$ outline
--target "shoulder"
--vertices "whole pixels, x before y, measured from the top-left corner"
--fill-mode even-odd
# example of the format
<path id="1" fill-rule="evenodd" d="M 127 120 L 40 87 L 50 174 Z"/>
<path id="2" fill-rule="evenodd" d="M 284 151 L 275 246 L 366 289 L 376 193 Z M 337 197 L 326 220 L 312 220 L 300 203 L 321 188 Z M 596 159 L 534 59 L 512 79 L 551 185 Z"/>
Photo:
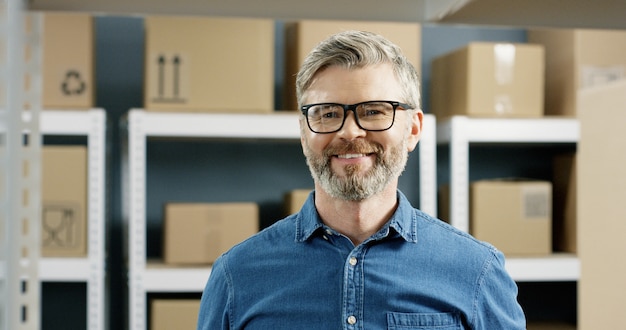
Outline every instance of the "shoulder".
<path id="1" fill-rule="evenodd" d="M 228 258 L 249 258 L 254 255 L 264 251 L 266 252 L 270 249 L 280 249 L 282 245 L 288 244 L 294 241 L 296 224 L 296 215 L 290 215 L 261 230 L 261 231 L 251 236 L 245 240 L 235 245 L 225 253 L 222 257 L 228 256 Z"/>
<path id="2" fill-rule="evenodd" d="M 418 242 L 421 240 L 433 245 L 438 246 L 447 250 L 458 252 L 462 255 L 471 254 L 475 256 L 481 256 L 486 259 L 501 258 L 501 252 L 491 244 L 487 242 L 478 240 L 470 234 L 457 228 L 442 220 L 427 214 L 415 208 L 414 213 L 417 222 Z"/>

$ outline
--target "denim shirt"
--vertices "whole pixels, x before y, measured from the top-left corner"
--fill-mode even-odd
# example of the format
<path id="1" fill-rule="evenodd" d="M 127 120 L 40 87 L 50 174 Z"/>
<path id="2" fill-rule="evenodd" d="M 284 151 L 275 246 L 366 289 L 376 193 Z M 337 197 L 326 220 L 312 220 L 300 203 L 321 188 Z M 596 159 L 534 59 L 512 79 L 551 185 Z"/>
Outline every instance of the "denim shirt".
<path id="1" fill-rule="evenodd" d="M 505 271 L 503 254 L 489 244 L 478 241 L 469 235 L 412 207 L 404 195 L 398 191 L 398 208 L 387 224 L 367 240 L 355 247 L 348 238 L 323 224 L 314 205 L 314 193 L 311 194 L 299 213 L 289 216 L 234 247 L 215 262 L 202 297 L 197 328 L 206 330 L 225 329 L 431 329 L 444 330 L 459 329 L 512 330 L 525 329 L 525 316 L 517 300 L 517 285 Z"/>

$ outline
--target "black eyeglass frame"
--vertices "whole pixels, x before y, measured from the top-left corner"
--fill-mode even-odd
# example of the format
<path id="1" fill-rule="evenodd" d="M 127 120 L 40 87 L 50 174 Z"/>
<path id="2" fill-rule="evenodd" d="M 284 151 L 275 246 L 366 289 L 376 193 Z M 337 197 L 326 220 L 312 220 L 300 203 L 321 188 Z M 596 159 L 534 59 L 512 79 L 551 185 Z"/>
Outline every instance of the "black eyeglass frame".
<path id="1" fill-rule="evenodd" d="M 395 116 L 397 108 L 402 108 L 399 110 L 410 110 L 415 108 L 408 104 L 396 101 L 382 100 L 371 100 L 349 105 L 345 104 L 328 102 L 324 103 L 318 103 L 303 105 L 300 110 L 306 119 L 307 125 L 312 132 L 319 134 L 331 134 L 340 131 L 344 126 L 347 116 L 347 111 L 352 111 L 354 115 L 355 121 L 358 127 L 366 131 L 372 131 L 376 132 L 388 130 L 392 127 L 395 122 Z M 387 103 L 392 105 L 393 113 L 391 124 L 387 128 L 381 129 L 368 129 L 363 127 L 359 121 L 356 111 L 357 107 L 363 104 L 372 103 L 378 103 Z M 308 110 L 312 107 L 321 105 L 340 106 L 345 111 L 341 125 L 335 130 L 327 132 L 319 132 L 313 129 L 310 124 L 308 114 Z"/>

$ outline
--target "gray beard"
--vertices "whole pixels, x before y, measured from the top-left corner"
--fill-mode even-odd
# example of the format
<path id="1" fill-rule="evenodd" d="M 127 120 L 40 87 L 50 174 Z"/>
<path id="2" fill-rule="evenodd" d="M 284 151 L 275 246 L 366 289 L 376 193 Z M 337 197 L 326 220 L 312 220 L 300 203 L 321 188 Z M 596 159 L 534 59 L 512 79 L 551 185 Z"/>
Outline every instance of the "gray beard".
<path id="1" fill-rule="evenodd" d="M 360 166 L 356 165 L 352 166 L 348 166 L 344 169 L 347 176 L 342 177 L 333 172 L 330 163 L 331 156 L 338 147 L 330 147 L 320 156 L 313 153 L 306 142 L 305 145 L 305 154 L 309 168 L 314 179 L 331 197 L 347 201 L 362 201 L 380 192 L 393 180 L 399 177 L 404 170 L 407 162 L 408 156 L 406 139 L 403 139 L 398 145 L 394 146 L 385 153 L 380 145 L 369 145 L 375 150 L 376 160 L 374 167 L 365 173 L 360 174 Z M 354 150 L 358 153 L 358 147 L 353 147 L 351 143 L 338 148 L 349 150 Z"/>

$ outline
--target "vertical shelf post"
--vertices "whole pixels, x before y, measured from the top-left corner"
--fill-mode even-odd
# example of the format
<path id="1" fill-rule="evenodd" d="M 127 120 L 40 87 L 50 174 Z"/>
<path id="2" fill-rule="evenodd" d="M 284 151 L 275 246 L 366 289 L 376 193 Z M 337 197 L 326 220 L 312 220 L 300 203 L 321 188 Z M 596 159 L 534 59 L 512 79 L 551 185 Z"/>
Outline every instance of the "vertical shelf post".
<path id="1" fill-rule="evenodd" d="M 39 307 L 40 287 L 38 276 L 39 242 L 39 230 L 41 211 L 40 194 L 40 164 L 41 138 L 39 128 L 39 116 L 41 105 L 40 49 L 37 40 L 41 23 L 35 15 L 26 28 L 22 0 L 5 0 L 0 5 L 0 31 L 3 47 L 6 53 L 1 56 L 5 61 L 0 69 L 2 96 L 0 111 L 0 145 L 2 156 L 0 167 L 2 189 L 0 193 L 0 203 L 2 211 L 0 217 L 0 298 L 0 330 L 40 329 Z"/>
<path id="2" fill-rule="evenodd" d="M 423 125 L 424 129 L 419 144 L 419 166 L 420 188 L 420 209 L 426 213 L 437 217 L 437 190 L 436 173 L 437 167 L 436 144 L 436 132 L 437 128 L 435 115 L 430 114 L 425 114 L 423 120 Z"/>
<path id="3" fill-rule="evenodd" d="M 105 220 L 105 162 L 106 152 L 105 148 L 106 130 L 106 119 L 105 112 L 101 110 L 91 110 L 89 116 L 91 125 L 88 135 L 88 212 L 89 226 L 88 241 L 89 275 L 87 289 L 88 304 L 87 311 L 88 329 L 107 329 L 105 301 L 108 294 L 105 290 L 105 243 L 104 239 L 106 231 Z"/>
<path id="4" fill-rule="evenodd" d="M 146 179 L 146 136 L 143 123 L 144 115 L 142 111 L 131 111 L 128 115 L 128 175 L 127 182 L 129 186 L 128 225 L 128 238 L 133 237 L 128 242 L 128 258 L 129 268 L 128 272 L 129 298 L 129 329 L 146 329 L 147 305 L 147 299 L 142 280 L 146 262 Z"/>
<path id="5" fill-rule="evenodd" d="M 456 116 L 450 119 L 450 206 L 449 215 L 450 213 L 450 223 L 457 228 L 465 232 L 469 232 L 469 143 L 467 135 L 468 119 L 465 117 Z"/>

